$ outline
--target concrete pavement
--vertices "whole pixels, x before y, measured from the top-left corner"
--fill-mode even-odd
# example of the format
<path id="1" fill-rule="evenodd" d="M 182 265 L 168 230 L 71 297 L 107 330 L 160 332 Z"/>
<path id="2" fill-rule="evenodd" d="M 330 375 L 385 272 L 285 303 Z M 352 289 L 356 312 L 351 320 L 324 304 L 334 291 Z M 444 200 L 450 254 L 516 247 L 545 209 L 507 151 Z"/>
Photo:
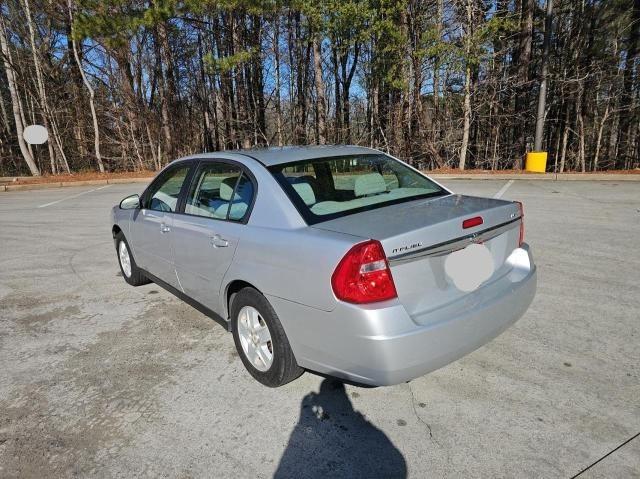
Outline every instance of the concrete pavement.
<path id="1" fill-rule="evenodd" d="M 636 183 L 515 181 L 509 186 L 502 180 L 443 182 L 457 192 L 522 200 L 525 204 L 526 234 L 539 268 L 538 294 L 527 314 L 500 337 L 472 354 L 432 374 L 395 387 L 368 389 L 342 385 L 310 373 L 276 391 L 262 386 L 249 377 L 236 354 L 232 338 L 220 326 L 153 284 L 138 288 L 128 287 L 120 276 L 110 231 L 109 208 L 123 197 L 142 190 L 143 184 L 120 184 L 1 193 L 0 202 L 0 477 L 86 476 L 109 477 L 355 477 L 359 476 L 460 477 L 571 477 L 640 432 L 640 253 L 640 185 Z M 640 477 L 640 441 L 638 437 L 601 461 L 580 477 Z"/>

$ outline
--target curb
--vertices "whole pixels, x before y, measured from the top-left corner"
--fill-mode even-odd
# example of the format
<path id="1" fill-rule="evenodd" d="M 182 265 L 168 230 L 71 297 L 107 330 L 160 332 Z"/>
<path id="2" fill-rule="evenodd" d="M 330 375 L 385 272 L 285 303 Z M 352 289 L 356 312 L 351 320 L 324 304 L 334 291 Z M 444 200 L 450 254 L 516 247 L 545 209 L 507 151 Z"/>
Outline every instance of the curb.
<path id="1" fill-rule="evenodd" d="M 60 188 L 79 186 L 96 186 L 114 184 L 139 183 L 148 183 L 154 178 L 150 177 L 144 177 L 142 178 L 117 178 L 102 180 L 93 180 L 71 181 L 42 183 L 11 185 L 0 185 L 0 192 L 35 190 L 43 189 Z"/>
<path id="2" fill-rule="evenodd" d="M 0 183 L 11 183 L 20 180 L 29 178 L 31 177 L 10 176 L 8 177 L 0 177 Z"/>
<path id="3" fill-rule="evenodd" d="M 640 174 L 599 174 L 587 173 L 583 174 L 579 173 L 563 174 L 544 173 L 536 174 L 436 174 L 429 174 L 429 172 L 423 172 L 434 179 L 453 180 L 522 180 L 545 181 L 623 181 L 640 182 Z"/>
<path id="4" fill-rule="evenodd" d="M 54 183 L 29 184 L 15 185 L 7 185 L 0 187 L 0 191 L 16 191 L 36 189 L 47 189 L 63 187 L 61 182 L 56 182 Z"/>

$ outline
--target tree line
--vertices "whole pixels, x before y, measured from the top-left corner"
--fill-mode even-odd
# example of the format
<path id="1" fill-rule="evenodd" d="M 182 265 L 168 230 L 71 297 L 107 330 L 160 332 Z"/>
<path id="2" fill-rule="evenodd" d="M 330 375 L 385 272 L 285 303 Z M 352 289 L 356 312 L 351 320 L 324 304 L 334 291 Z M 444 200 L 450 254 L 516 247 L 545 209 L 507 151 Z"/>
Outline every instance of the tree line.
<path id="1" fill-rule="evenodd" d="M 296 144 L 358 144 L 380 148 L 421 168 L 447 167 L 495 169 L 522 168 L 524 154 L 534 148 L 549 151 L 549 171 L 590 171 L 638 167 L 639 102 L 638 61 L 640 34 L 640 0 L 148 0 L 0 0 L 0 175 L 60 173 L 91 169 L 103 171 L 158 169 L 175 157 L 205 151 Z M 23 141 L 23 129 L 30 124 L 43 124 L 49 132 L 49 142 L 38 146 Z"/>

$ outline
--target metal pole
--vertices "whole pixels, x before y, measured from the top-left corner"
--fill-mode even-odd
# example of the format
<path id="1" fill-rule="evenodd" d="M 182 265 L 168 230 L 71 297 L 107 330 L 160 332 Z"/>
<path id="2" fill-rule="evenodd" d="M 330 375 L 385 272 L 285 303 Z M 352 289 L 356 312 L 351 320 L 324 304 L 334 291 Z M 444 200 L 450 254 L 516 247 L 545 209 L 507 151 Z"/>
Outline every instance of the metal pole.
<path id="1" fill-rule="evenodd" d="M 546 8 L 545 27 L 543 46 L 543 50 L 540 87 L 539 92 L 537 111 L 535 136 L 534 147 L 534 151 L 542 151 L 542 140 L 544 128 L 544 119 L 546 103 L 547 82 L 548 70 L 548 59 L 550 47 L 550 43 L 552 28 L 552 18 L 553 0 L 547 0 Z"/>

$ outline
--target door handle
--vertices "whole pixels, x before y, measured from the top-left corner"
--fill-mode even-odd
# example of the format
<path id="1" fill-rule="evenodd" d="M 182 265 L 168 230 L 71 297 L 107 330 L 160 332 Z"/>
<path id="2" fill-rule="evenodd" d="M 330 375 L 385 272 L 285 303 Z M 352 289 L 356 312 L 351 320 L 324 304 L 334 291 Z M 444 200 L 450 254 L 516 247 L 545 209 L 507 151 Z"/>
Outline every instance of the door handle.
<path id="1" fill-rule="evenodd" d="M 229 243 L 226 239 L 222 238 L 219 234 L 216 234 L 210 237 L 210 244 L 214 247 L 216 248 L 221 247 L 228 247 Z"/>
<path id="2" fill-rule="evenodd" d="M 162 223 L 161 226 L 160 231 L 161 229 L 161 233 L 167 233 L 171 231 L 170 227 L 166 226 L 165 223 Z"/>

